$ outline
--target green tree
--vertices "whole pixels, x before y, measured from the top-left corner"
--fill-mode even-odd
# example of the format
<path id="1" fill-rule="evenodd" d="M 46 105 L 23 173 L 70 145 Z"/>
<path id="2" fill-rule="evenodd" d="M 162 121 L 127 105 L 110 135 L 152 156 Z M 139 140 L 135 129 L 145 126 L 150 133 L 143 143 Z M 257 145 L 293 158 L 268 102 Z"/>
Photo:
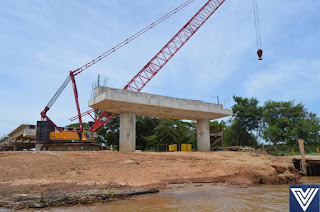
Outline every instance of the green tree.
<path id="1" fill-rule="evenodd" d="M 183 122 L 187 128 L 188 132 L 187 133 L 187 137 L 185 141 L 182 143 L 187 143 L 192 144 L 193 149 L 197 149 L 197 126 L 196 121 L 193 121 L 189 122 Z"/>
<path id="2" fill-rule="evenodd" d="M 225 126 L 225 122 L 223 121 L 218 122 L 220 121 L 211 121 L 210 124 L 210 132 L 213 133 L 217 133 L 222 132 Z"/>
<path id="3" fill-rule="evenodd" d="M 262 108 L 263 107 L 258 106 L 259 102 L 256 98 L 245 98 L 241 97 L 233 96 L 235 103 L 232 108 L 233 112 L 233 116 L 235 123 L 237 123 L 241 129 L 246 130 L 244 131 L 250 132 L 258 128 L 261 120 Z"/>
<path id="4" fill-rule="evenodd" d="M 154 129 L 158 126 L 159 122 L 159 119 L 157 118 L 145 116 L 137 116 L 136 119 L 136 141 L 137 149 L 146 150 L 146 149 L 155 148 L 149 144 L 147 139 L 146 138 L 150 136 L 154 135 Z"/>
<path id="5" fill-rule="evenodd" d="M 154 131 L 154 135 L 148 136 L 144 138 L 149 142 L 149 145 L 155 147 L 156 149 L 159 145 L 164 144 L 179 144 L 184 143 L 189 141 L 192 134 L 186 123 L 179 120 L 167 119 L 159 119 L 159 124 L 155 127 Z"/>
<path id="6" fill-rule="evenodd" d="M 235 96 L 233 96 L 235 103 L 232 108 L 233 112 L 232 120 L 231 118 L 230 122 L 231 124 L 230 128 L 225 130 L 226 136 L 226 142 L 230 145 L 243 145 L 254 146 L 258 144 L 257 137 L 253 134 L 259 127 L 261 121 L 262 107 L 258 106 L 259 102 L 256 98 L 246 98 Z"/>
<path id="7" fill-rule="evenodd" d="M 80 124 L 78 123 L 72 123 L 74 124 L 70 124 L 65 127 L 69 127 L 72 128 L 76 128 L 80 127 Z M 89 129 L 90 127 L 89 123 L 83 122 L 83 128 L 85 129 Z"/>
<path id="8" fill-rule="evenodd" d="M 100 128 L 96 132 L 98 136 L 97 138 L 98 142 L 103 143 L 110 147 L 111 144 L 115 150 L 119 148 L 119 133 L 120 121 L 120 117 L 121 116 L 117 115 L 116 116 L 105 124 Z M 101 111 L 96 111 L 95 114 L 96 118 L 97 116 L 98 118 L 101 113 Z"/>
<path id="9" fill-rule="evenodd" d="M 264 109 L 262 114 L 263 120 L 263 125 L 261 133 L 262 137 L 268 142 L 273 145 L 281 144 L 285 144 L 295 146 L 299 138 L 304 139 L 307 144 L 311 144 L 317 142 L 319 138 L 320 125 L 319 124 L 319 118 L 314 114 L 307 111 L 301 103 L 294 105 L 294 101 L 279 102 L 268 100 L 270 101 L 265 102 Z"/>

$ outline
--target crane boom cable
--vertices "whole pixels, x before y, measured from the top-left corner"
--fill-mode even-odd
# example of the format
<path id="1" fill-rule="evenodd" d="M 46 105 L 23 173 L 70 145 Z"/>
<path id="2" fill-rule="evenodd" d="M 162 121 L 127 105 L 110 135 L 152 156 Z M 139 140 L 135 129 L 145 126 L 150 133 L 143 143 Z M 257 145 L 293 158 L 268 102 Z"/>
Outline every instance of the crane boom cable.
<path id="1" fill-rule="evenodd" d="M 146 85 L 168 62 L 184 45 L 200 28 L 215 12 L 226 0 L 208 0 L 207 2 L 178 32 L 153 58 L 143 67 L 123 89 L 126 90 L 136 91 L 138 92 L 142 90 Z M 101 127 L 115 116 L 115 114 L 110 115 L 103 111 L 99 117 L 93 124 L 90 129 L 91 131 L 95 132 Z"/>
<path id="2" fill-rule="evenodd" d="M 163 48 L 152 58 L 149 62 L 123 89 L 134 91 L 141 91 L 143 88 L 162 68 L 180 49 L 202 25 L 215 11 L 224 1 L 215 0 L 217 1 L 208 1 L 191 19 Z"/>
<path id="3" fill-rule="evenodd" d="M 101 55 L 96 58 L 88 63 L 73 71 L 72 72 L 74 76 L 79 74 L 85 70 L 103 59 L 129 43 L 148 31 L 154 27 L 161 23 L 181 10 L 196 0 L 187 0 L 187 1 L 165 15 L 158 19 L 154 22 L 120 43 Z M 71 78 L 69 74 L 67 78 L 65 81 L 64 81 L 58 90 L 52 98 L 47 105 L 47 108 L 51 108 L 71 80 Z"/>
<path id="4" fill-rule="evenodd" d="M 135 91 L 140 91 L 161 69 L 181 48 L 206 21 L 226 0 L 209 0 L 189 21 L 152 59 L 149 62 L 126 86 L 122 89 Z M 106 123 L 109 118 L 103 116 L 108 114 L 104 113 L 96 120 L 95 124 L 99 125 L 103 125 L 103 123 Z M 81 116 L 87 115 L 97 110 L 92 109 L 81 114 Z M 78 117 L 76 116 L 69 119 L 69 120 L 73 121 Z M 105 121 L 100 121 L 103 117 Z M 94 127 L 96 129 L 100 127 Z"/>
<path id="5" fill-rule="evenodd" d="M 196 0 L 188 0 L 181 5 L 176 8 L 157 20 L 141 30 L 125 40 L 120 43 L 101 55 L 96 58 L 88 63 L 73 71 L 74 73 L 75 76 L 91 66 L 100 61 L 106 57 L 113 53 L 122 47 L 126 45 L 137 38 L 151 29 L 164 21 L 178 12 Z"/>

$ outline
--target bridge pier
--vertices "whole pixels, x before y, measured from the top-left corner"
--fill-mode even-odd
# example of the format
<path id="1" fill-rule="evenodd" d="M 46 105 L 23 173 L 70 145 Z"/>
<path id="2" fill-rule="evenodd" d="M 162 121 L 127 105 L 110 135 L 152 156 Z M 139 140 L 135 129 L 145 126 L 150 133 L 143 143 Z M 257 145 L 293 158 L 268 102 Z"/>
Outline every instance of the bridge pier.
<path id="1" fill-rule="evenodd" d="M 210 151 L 210 133 L 209 120 L 205 119 L 201 120 L 197 120 L 197 147 L 198 151 L 205 152 Z"/>
<path id="2" fill-rule="evenodd" d="M 135 152 L 136 148 L 136 114 L 133 112 L 124 112 L 120 113 L 120 126 L 119 145 L 119 151 L 122 152 Z"/>

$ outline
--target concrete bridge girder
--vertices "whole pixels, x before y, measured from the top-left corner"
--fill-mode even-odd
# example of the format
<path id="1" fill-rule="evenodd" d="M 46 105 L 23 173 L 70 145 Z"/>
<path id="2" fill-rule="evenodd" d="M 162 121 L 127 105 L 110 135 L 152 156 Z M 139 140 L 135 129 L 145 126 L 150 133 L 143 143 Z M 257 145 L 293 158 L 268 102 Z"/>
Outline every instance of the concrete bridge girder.
<path id="1" fill-rule="evenodd" d="M 31 125 L 23 124 L 19 126 L 5 137 L 0 140 L 0 150 L 13 150 L 17 151 L 21 149 L 29 149 L 34 148 L 35 144 L 35 133 L 36 135 L 35 125 Z"/>
<path id="2" fill-rule="evenodd" d="M 222 105 L 204 102 L 203 101 L 183 99 L 144 93 L 105 87 L 96 87 L 94 94 L 95 94 L 94 98 L 89 101 L 89 106 L 96 109 L 120 114 L 120 135 L 119 139 L 121 152 L 131 152 L 135 151 L 136 145 L 136 129 L 135 116 L 137 115 L 167 118 L 190 120 L 197 120 L 197 142 L 199 151 L 210 151 L 210 134 L 209 123 L 211 119 L 215 119 L 225 117 L 232 115 L 232 110 L 223 109 Z"/>

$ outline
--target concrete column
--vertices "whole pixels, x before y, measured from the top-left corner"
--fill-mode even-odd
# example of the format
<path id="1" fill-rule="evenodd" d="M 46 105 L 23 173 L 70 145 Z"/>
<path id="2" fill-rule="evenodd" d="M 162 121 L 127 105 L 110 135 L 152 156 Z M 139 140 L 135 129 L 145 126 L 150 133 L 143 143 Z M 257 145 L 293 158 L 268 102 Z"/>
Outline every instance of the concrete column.
<path id="1" fill-rule="evenodd" d="M 41 149 L 43 145 L 44 144 L 35 144 L 35 151 L 41 151 Z"/>
<path id="2" fill-rule="evenodd" d="M 18 151 L 18 147 L 17 144 L 14 144 L 13 149 L 13 151 Z"/>
<path id="3" fill-rule="evenodd" d="M 198 151 L 207 152 L 205 151 L 210 151 L 210 133 L 209 120 L 198 120 L 197 123 L 197 147 Z"/>
<path id="4" fill-rule="evenodd" d="M 135 152 L 136 148 L 136 117 L 135 113 L 131 112 L 122 112 L 124 113 L 120 113 L 120 139 L 119 137 L 120 149 L 119 147 L 120 152 Z"/>

